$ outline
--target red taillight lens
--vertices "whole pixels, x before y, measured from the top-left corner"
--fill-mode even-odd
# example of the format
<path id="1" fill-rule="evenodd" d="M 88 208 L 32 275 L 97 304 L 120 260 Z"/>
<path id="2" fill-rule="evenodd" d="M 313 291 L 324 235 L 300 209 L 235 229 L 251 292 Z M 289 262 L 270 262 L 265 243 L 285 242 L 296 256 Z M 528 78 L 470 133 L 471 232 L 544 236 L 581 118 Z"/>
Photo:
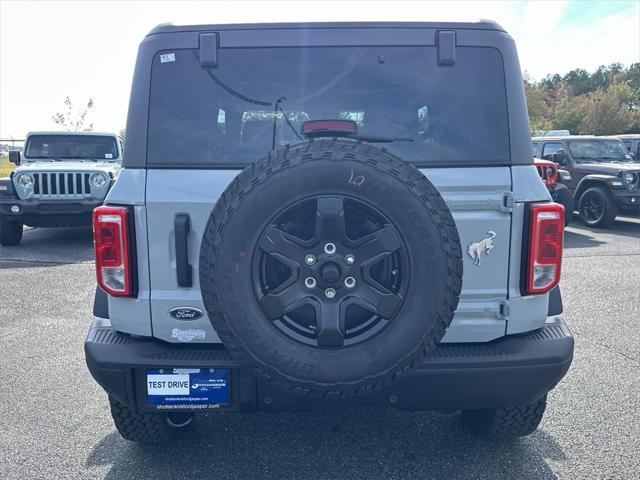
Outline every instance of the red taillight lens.
<path id="1" fill-rule="evenodd" d="M 130 262 L 128 218 L 128 209 L 124 207 L 100 206 L 93 210 L 93 226 L 97 281 L 99 286 L 108 293 L 115 296 L 128 296 L 132 294 L 131 268 Z"/>
<path id="2" fill-rule="evenodd" d="M 540 294 L 548 291 L 558 284 L 560 277 L 562 258 L 564 226 L 564 206 L 554 203 L 546 203 L 544 204 L 534 204 L 530 206 L 530 230 L 528 260 L 528 265 L 526 277 L 526 294 Z"/>

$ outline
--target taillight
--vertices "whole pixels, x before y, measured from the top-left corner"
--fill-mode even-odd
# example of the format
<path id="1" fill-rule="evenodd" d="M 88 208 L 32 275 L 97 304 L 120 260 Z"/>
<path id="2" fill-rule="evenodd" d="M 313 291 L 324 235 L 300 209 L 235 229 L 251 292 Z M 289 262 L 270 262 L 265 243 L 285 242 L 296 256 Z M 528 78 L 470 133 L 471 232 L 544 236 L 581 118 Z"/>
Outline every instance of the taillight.
<path id="1" fill-rule="evenodd" d="M 559 283 L 562 259 L 564 224 L 564 207 L 558 203 L 530 204 L 530 224 L 528 248 L 528 256 L 525 293 L 532 294 L 539 294 L 547 292 Z"/>
<path id="2" fill-rule="evenodd" d="M 115 296 L 128 296 L 132 294 L 132 284 L 129 243 L 128 216 L 128 211 L 127 207 L 100 206 L 93 210 L 93 226 L 97 281 L 99 286 L 108 293 Z"/>

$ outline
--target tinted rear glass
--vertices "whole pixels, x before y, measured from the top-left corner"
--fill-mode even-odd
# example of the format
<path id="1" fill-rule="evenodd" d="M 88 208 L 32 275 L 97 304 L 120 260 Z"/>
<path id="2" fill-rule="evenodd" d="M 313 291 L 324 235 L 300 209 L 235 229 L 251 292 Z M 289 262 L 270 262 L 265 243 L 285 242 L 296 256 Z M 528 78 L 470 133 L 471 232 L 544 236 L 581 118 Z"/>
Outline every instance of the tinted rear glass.
<path id="1" fill-rule="evenodd" d="M 382 146 L 403 158 L 419 165 L 458 163 L 504 164 L 509 162 L 509 140 L 503 64 L 499 51 L 490 48 L 457 47 L 455 66 L 438 66 L 436 47 L 290 47 L 284 48 L 256 48 L 218 49 L 218 68 L 201 68 L 197 50 L 180 50 L 159 54 L 154 59 L 151 84 L 148 141 L 148 164 L 162 166 L 207 166 L 244 165 L 271 151 L 274 121 L 276 125 L 276 147 L 298 141 L 301 124 L 307 120 L 346 118 L 358 123 L 360 134 L 403 139 Z"/>
<path id="2" fill-rule="evenodd" d="M 25 157 L 32 159 L 81 159 L 104 160 L 113 160 L 119 157 L 115 137 L 92 135 L 31 135 L 26 143 Z"/>

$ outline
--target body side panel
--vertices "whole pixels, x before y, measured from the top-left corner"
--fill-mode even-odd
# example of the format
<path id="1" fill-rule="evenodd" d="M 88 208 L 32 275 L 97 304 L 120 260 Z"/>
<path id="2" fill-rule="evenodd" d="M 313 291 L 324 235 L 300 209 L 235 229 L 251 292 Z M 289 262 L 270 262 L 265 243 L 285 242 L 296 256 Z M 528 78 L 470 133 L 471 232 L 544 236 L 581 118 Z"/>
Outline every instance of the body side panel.
<path id="1" fill-rule="evenodd" d="M 108 309 L 111 322 L 116 330 L 127 333 L 144 336 L 153 336 L 150 309 L 150 293 L 149 262 L 147 238 L 147 220 L 145 204 L 145 198 L 146 170 L 122 169 L 117 181 L 107 196 L 105 203 L 116 205 L 132 205 L 135 224 L 137 268 L 136 273 L 137 277 L 138 293 L 136 298 L 108 296 Z"/>
<path id="2" fill-rule="evenodd" d="M 525 203 L 530 202 L 551 201 L 551 197 L 534 166 L 513 166 L 511 170 L 513 183 L 514 207 L 512 214 L 511 249 L 510 255 L 511 261 L 509 269 L 509 307 L 506 334 L 520 333 L 543 327 L 548 310 L 549 294 L 521 296 L 521 260 L 523 252 L 525 229 Z"/>

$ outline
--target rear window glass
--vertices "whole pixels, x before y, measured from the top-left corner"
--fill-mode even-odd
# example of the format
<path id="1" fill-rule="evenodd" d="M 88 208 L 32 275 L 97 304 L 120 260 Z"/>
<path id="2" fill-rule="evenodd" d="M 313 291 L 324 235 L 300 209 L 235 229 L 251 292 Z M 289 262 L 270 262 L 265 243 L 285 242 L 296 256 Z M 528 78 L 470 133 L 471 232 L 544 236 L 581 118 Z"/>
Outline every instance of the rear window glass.
<path id="1" fill-rule="evenodd" d="M 276 132 L 275 147 L 299 141 L 301 124 L 308 120 L 344 118 L 356 121 L 361 135 L 395 138 L 394 142 L 381 145 L 404 159 L 419 165 L 458 163 L 509 163 L 509 139 L 503 63 L 496 49 L 476 47 L 457 47 L 455 66 L 438 66 L 436 47 L 287 47 L 219 49 L 217 68 L 201 68 L 197 50 L 179 50 L 158 54 L 154 59 L 151 83 L 148 140 L 148 165 L 169 166 L 198 165 L 203 166 L 244 165 L 263 156 L 272 148 L 274 125 Z"/>
<path id="2" fill-rule="evenodd" d="M 119 157 L 115 138 L 110 136 L 88 135 L 31 135 L 28 140 L 26 145 L 25 156 L 30 159 L 80 159 L 103 160 L 114 160 Z"/>
<path id="3" fill-rule="evenodd" d="M 532 142 L 532 153 L 534 157 L 537 155 L 538 148 L 539 146 L 539 142 Z"/>
<path id="4" fill-rule="evenodd" d="M 563 151 L 564 149 L 562 142 L 554 142 L 552 143 L 545 143 L 543 147 L 542 154 L 542 159 L 553 161 L 553 156 L 560 151 Z"/>

